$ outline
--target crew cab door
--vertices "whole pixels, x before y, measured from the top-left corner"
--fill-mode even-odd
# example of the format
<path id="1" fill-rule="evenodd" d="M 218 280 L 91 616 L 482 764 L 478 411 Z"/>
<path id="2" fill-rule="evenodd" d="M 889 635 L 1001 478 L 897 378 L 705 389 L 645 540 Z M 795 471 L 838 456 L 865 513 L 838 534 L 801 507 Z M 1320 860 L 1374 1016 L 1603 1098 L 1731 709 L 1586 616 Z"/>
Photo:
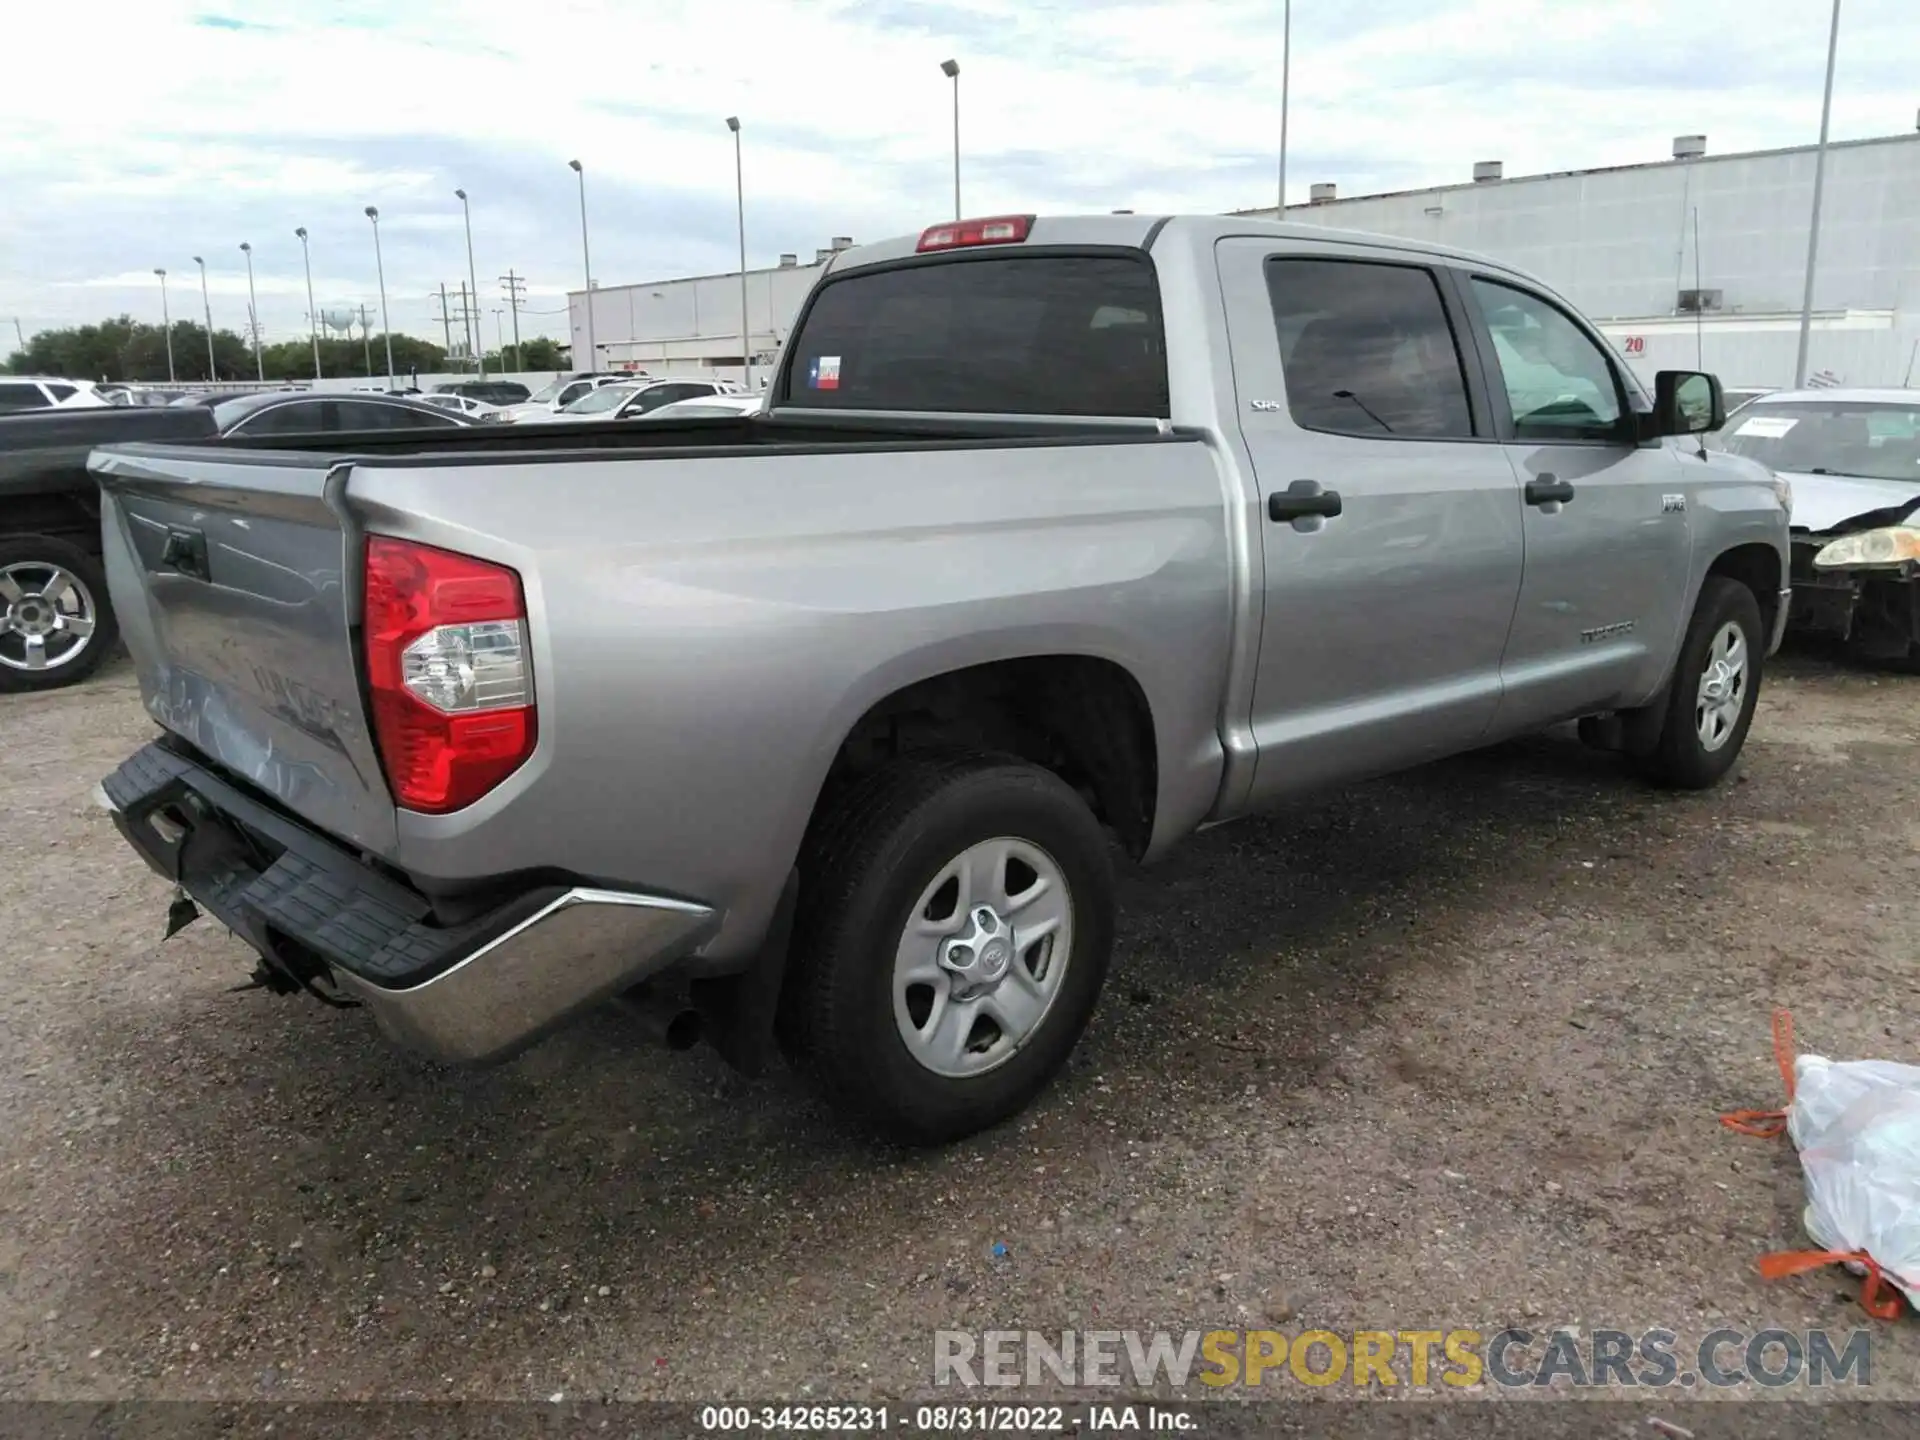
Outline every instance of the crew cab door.
<path id="1" fill-rule="evenodd" d="M 1469 747 L 1485 733 L 1498 705 L 1500 662 L 1522 574 L 1521 505 L 1471 353 L 1458 291 L 1433 264 L 1402 251 L 1325 242 L 1233 238 L 1218 248 L 1240 428 L 1261 490 L 1264 605 L 1251 721 L 1259 753 L 1249 801 L 1263 805 L 1310 787 L 1388 770 Z"/>
<path id="2" fill-rule="evenodd" d="M 1692 555 L 1684 466 L 1699 464 L 1660 439 L 1639 441 L 1634 408 L 1638 389 L 1593 330 L 1559 302 L 1513 278 L 1464 271 L 1459 282 L 1470 302 L 1495 414 L 1524 504 L 1525 576 L 1502 666 L 1503 698 L 1495 730 L 1511 734 L 1575 716 L 1645 701 L 1664 681 L 1684 620 Z"/>

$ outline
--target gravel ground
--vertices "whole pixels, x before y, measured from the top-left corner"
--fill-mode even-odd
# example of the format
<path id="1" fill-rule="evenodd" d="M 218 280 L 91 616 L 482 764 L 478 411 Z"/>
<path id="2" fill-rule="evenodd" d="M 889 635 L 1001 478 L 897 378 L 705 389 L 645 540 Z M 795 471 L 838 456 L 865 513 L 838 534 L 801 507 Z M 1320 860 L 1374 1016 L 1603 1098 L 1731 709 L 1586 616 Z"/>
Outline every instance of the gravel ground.
<path id="1" fill-rule="evenodd" d="M 230 988 L 248 975 L 242 947 L 209 921 L 158 944 L 167 895 L 88 800 L 95 781 L 149 733 L 124 659 L 77 691 L 0 699 L 0 922 L 7 937 L 0 1005 L 0 1398 L 866 1398 L 926 1392 L 936 1327 L 1619 1328 L 1870 1326 L 1841 1271 L 1762 1285 L 1753 1257 L 1800 1245 L 1801 1182 L 1789 1147 L 1723 1131 L 1717 1111 L 1780 1103 L 1767 1035 L 1770 1006 L 1791 1006 L 1807 1049 L 1917 1061 L 1920 681 L 1870 675 L 1801 655 L 1776 670 L 1736 782 L 1708 796 L 1663 796 L 1563 736 L 1513 744 L 1204 836 L 1162 865 L 1126 878 L 1117 965 L 1092 1029 L 1063 1078 L 1021 1122 L 941 1153 L 887 1153 L 844 1129 L 784 1073 L 745 1083 L 707 1052 L 654 1052 L 611 1010 L 489 1073 L 444 1072 L 394 1052 L 362 1015 Z M 1874 1328 L 1874 1394 L 1920 1399 L 1920 1331 L 1912 1318 Z"/>

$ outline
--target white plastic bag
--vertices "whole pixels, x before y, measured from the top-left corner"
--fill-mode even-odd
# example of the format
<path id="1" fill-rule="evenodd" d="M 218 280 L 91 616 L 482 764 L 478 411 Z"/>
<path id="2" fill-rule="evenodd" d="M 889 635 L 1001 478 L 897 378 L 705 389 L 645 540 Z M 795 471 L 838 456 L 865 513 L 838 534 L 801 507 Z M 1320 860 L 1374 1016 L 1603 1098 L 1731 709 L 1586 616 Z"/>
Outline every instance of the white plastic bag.
<path id="1" fill-rule="evenodd" d="M 1787 1114 L 1787 1131 L 1800 1155 L 1809 1201 L 1802 1220 L 1808 1233 L 1823 1251 L 1867 1254 L 1916 1309 L 1920 1309 L 1920 1067 L 1881 1061 L 1836 1062 L 1816 1055 L 1801 1055 L 1794 1060 L 1794 1097 Z M 1855 1261 L 1850 1267 L 1860 1274 L 1866 1268 Z"/>

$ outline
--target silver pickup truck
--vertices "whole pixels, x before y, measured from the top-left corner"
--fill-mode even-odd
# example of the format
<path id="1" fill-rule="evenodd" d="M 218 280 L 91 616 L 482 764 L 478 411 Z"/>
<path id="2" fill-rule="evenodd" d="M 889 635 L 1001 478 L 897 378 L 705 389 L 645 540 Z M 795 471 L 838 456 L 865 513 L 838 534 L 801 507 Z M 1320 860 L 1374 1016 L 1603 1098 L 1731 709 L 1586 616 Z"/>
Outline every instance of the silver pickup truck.
<path id="1" fill-rule="evenodd" d="M 108 580 L 159 736 L 102 784 L 123 834 L 183 894 L 257 950 L 264 984 L 367 1006 L 396 1040 L 448 1061 L 500 1058 L 616 993 L 677 1044 L 700 1030 L 749 1070 L 776 1041 L 837 1098 L 895 1137 L 937 1142 L 1019 1110 L 1060 1066 L 1093 1012 L 1113 941 L 1112 845 L 1151 860 L 1200 827 L 1569 719 L 1670 786 L 1709 787 L 1735 762 L 1786 614 L 1789 496 L 1767 470 L 1697 443 L 1724 413 L 1711 376 L 1665 372 L 1650 398 L 1589 324 L 1539 281 L 1471 255 L 1375 237 L 1220 218 L 1008 216 L 954 224 L 836 255 L 806 302 L 757 416 L 357 439 L 350 451 L 117 446 L 97 452 Z"/>

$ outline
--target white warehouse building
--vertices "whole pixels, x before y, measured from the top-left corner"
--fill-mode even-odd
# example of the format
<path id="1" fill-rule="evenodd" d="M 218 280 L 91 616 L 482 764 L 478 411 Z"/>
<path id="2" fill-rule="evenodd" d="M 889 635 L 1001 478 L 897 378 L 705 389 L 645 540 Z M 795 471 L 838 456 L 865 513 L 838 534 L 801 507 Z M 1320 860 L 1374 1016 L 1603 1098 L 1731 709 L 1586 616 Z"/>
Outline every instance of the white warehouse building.
<path id="1" fill-rule="evenodd" d="M 737 379 L 742 366 L 741 275 L 736 271 L 723 274 L 596 288 L 592 292 L 593 344 L 598 363 L 587 364 L 586 292 L 570 292 L 568 299 L 572 351 L 577 369 L 641 369 L 656 375 L 683 373 L 714 374 Z M 762 366 L 770 367 L 807 293 L 832 254 L 852 246 L 851 237 L 836 237 L 831 245 L 817 249 L 811 262 L 802 266 L 796 253 L 782 254 L 777 267 L 746 272 L 745 299 L 749 321 L 746 338 L 759 380 Z"/>
<path id="2" fill-rule="evenodd" d="M 1333 184 L 1314 184 L 1310 204 L 1287 206 L 1287 221 L 1407 237 L 1480 252 L 1542 276 L 1596 321 L 1645 380 L 1662 368 L 1706 368 L 1734 387 L 1786 386 L 1793 382 L 1815 164 L 1814 146 L 1713 156 L 1702 135 L 1676 138 L 1670 160 L 1508 179 L 1498 161 L 1480 161 L 1463 184 L 1340 199 Z M 1827 384 L 1902 385 L 1920 374 L 1920 133 L 1830 144 L 1828 149 L 1808 369 Z M 594 290 L 594 338 L 601 368 L 736 373 L 740 362 L 740 275 L 735 273 Z M 823 261 L 852 242 L 843 236 L 803 265 L 791 254 L 777 268 L 747 273 L 747 303 L 756 365 L 773 359 Z M 585 354 L 585 296 L 568 297 L 576 357 Z M 1271 220 L 1273 207 L 1235 213 Z"/>

